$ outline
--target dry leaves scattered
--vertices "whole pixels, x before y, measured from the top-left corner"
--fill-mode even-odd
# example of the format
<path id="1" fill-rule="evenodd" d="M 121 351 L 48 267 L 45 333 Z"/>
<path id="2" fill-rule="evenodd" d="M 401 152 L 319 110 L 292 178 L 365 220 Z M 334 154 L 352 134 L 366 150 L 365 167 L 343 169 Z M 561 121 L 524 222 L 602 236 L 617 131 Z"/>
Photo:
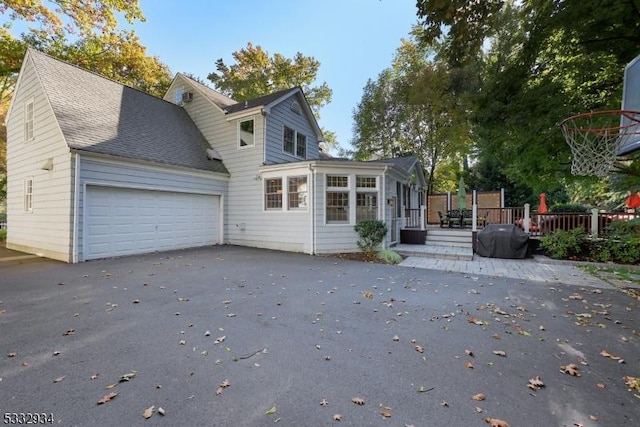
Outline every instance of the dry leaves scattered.
<path id="1" fill-rule="evenodd" d="M 342 415 L 338 414 L 334 414 L 332 418 L 333 421 L 341 421 L 341 419 Z"/>
<path id="2" fill-rule="evenodd" d="M 640 392 L 640 379 L 639 377 L 625 376 L 624 375 L 623 380 L 627 386 L 634 390 L 638 392 Z"/>
<path id="3" fill-rule="evenodd" d="M 216 392 L 216 395 L 220 395 L 223 391 L 226 388 L 230 386 L 230 383 L 228 379 L 225 379 L 219 386 Z"/>
<path id="4" fill-rule="evenodd" d="M 493 354 L 503 357 L 506 357 L 506 352 L 501 350 L 495 350 L 497 351 L 493 351 Z"/>
<path id="5" fill-rule="evenodd" d="M 531 389 L 532 390 L 536 391 L 545 386 L 544 385 L 544 384 L 538 375 L 535 377 L 530 379 L 527 385 L 527 387 Z"/>
<path id="6" fill-rule="evenodd" d="M 470 350 L 466 349 L 464 351 L 466 352 L 464 353 L 470 357 L 474 357 L 474 353 Z"/>
<path id="7" fill-rule="evenodd" d="M 147 408 L 146 408 L 142 414 L 142 417 L 146 419 L 149 419 L 153 414 L 155 410 L 155 406 L 153 405 Z"/>
<path id="8" fill-rule="evenodd" d="M 365 291 L 364 293 L 363 291 L 363 296 L 367 299 L 373 299 L 373 295 L 374 296 L 372 292 L 370 291 Z"/>
<path id="9" fill-rule="evenodd" d="M 488 417 L 484 420 L 492 426 L 490 427 L 509 427 L 509 425 L 506 421 L 499 419 Z"/>
<path id="10" fill-rule="evenodd" d="M 568 364 L 570 365 L 562 366 L 560 368 L 560 372 L 573 376 L 577 376 L 578 377 L 580 376 L 579 367 L 575 364 Z"/>
<path id="11" fill-rule="evenodd" d="M 415 345 L 414 347 L 416 351 L 420 353 L 424 353 L 424 347 L 420 345 Z"/>
<path id="12" fill-rule="evenodd" d="M 363 398 L 357 397 L 355 397 L 351 399 L 351 402 L 357 405 L 361 405 L 359 406 L 365 405 L 365 401 Z"/>
<path id="13" fill-rule="evenodd" d="M 104 404 L 109 402 L 119 394 L 116 392 L 110 392 L 97 401 L 97 404 Z"/>
<path id="14" fill-rule="evenodd" d="M 478 393 L 473 396 L 472 397 L 473 400 L 478 401 L 482 401 L 486 400 L 486 396 L 482 393 Z"/>
<path id="15" fill-rule="evenodd" d="M 466 361 L 464 365 L 465 365 L 465 367 L 469 369 L 473 369 L 474 367 L 472 363 L 473 362 L 467 361 Z"/>
<path id="16" fill-rule="evenodd" d="M 58 377 L 52 381 L 54 382 L 52 383 L 58 383 L 62 381 L 63 381 L 66 376 L 67 375 L 63 375 L 63 376 Z"/>
<path id="17" fill-rule="evenodd" d="M 623 360 L 620 356 L 616 356 L 610 353 L 606 350 L 602 350 L 600 353 L 601 356 L 605 357 L 618 362 L 619 363 L 624 363 L 624 358 Z"/>
<path id="18" fill-rule="evenodd" d="M 328 406 L 328 400 L 327 402 L 326 398 L 323 398 L 320 403 L 320 406 Z"/>

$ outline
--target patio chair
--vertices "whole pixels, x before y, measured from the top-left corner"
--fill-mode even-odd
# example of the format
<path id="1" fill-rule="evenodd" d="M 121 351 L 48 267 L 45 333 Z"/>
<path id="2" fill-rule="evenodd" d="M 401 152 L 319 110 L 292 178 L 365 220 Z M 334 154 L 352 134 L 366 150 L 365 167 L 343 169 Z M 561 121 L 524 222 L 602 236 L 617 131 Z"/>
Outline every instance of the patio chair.
<path id="1" fill-rule="evenodd" d="M 473 223 L 473 211 L 468 209 L 466 209 L 462 211 L 461 220 L 461 227 L 463 227 L 467 226 L 471 227 Z"/>
<path id="2" fill-rule="evenodd" d="M 437 211 L 439 218 L 440 224 L 440 228 L 443 228 L 445 224 L 449 225 L 449 217 L 445 215 L 440 211 Z"/>
<path id="3" fill-rule="evenodd" d="M 459 210 L 449 210 L 451 211 L 447 211 L 448 223 L 450 229 L 452 226 L 456 226 L 461 227 L 462 225 L 462 212 Z"/>

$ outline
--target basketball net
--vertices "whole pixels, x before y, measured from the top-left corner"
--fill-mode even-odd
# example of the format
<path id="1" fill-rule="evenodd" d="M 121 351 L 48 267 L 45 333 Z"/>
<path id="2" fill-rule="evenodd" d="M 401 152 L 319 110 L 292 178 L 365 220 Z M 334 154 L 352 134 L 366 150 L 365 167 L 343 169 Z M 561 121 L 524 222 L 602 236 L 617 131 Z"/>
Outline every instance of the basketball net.
<path id="1" fill-rule="evenodd" d="M 603 177 L 608 175 L 614 164 L 618 151 L 628 138 L 634 135 L 640 135 L 640 112 L 625 110 L 609 110 L 605 111 L 597 111 L 585 113 L 570 117 L 561 122 L 560 126 L 566 141 L 571 149 L 573 157 L 571 170 L 572 174 L 581 176 L 592 175 Z"/>

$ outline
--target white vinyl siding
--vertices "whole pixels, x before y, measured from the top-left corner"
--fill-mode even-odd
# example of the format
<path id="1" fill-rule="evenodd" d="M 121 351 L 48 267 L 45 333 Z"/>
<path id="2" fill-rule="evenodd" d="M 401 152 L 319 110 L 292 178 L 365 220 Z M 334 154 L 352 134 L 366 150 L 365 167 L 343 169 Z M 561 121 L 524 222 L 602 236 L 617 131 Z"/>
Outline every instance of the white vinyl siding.
<path id="1" fill-rule="evenodd" d="M 38 253 L 44 256 L 68 262 L 70 261 L 70 251 L 72 216 L 72 185 L 73 161 L 52 110 L 35 71 L 28 54 L 15 90 L 15 97 L 7 117 L 7 213 L 8 217 L 7 240 L 7 247 L 29 253 Z M 25 116 L 25 105 L 29 102 L 33 102 L 33 124 L 31 132 L 33 137 L 29 143 L 25 144 L 26 133 Z M 25 210 L 25 181 L 28 177 L 33 179 L 32 196 L 33 211 L 29 212 Z M 42 169 L 46 162 L 52 165 L 51 170 Z"/>

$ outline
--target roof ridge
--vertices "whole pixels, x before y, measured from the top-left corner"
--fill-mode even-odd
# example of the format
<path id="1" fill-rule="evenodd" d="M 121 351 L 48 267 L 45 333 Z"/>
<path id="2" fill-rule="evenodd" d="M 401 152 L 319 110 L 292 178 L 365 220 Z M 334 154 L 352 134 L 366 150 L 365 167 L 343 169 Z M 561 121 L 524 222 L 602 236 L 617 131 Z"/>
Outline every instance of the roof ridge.
<path id="1" fill-rule="evenodd" d="M 47 58 L 61 63 L 79 70 L 93 75 L 102 79 L 121 86 L 126 87 L 135 91 L 151 97 L 157 99 L 161 100 L 170 104 L 174 104 L 172 103 L 142 90 L 131 85 L 126 83 L 120 82 L 110 77 L 101 74 L 95 71 L 85 68 L 84 68 L 65 59 L 59 58 L 37 49 L 30 46 L 27 48 L 27 52 L 31 54 L 35 53 L 43 56 Z"/>

